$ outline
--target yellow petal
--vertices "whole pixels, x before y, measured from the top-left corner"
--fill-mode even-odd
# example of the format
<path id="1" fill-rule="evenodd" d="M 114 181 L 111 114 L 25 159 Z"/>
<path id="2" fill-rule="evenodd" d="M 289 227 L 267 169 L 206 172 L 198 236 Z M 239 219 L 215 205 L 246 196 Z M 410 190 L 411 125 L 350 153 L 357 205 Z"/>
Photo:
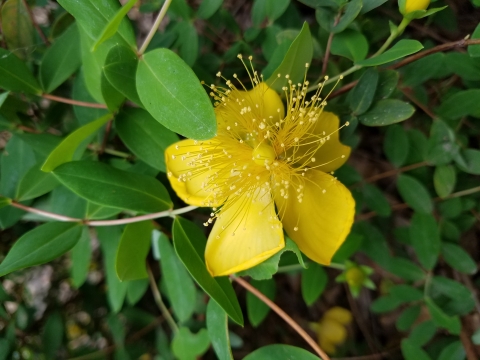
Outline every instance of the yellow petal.
<path id="1" fill-rule="evenodd" d="M 212 192 L 205 186 L 208 178 L 212 176 L 215 172 L 214 170 L 208 170 L 203 168 L 197 164 L 193 164 L 192 160 L 195 155 L 202 153 L 202 142 L 189 139 L 174 143 L 165 150 L 165 158 L 168 178 L 173 189 L 182 200 L 188 204 L 198 206 L 210 206 L 212 207 L 221 205 L 225 199 L 217 199 L 212 196 Z"/>
<path id="2" fill-rule="evenodd" d="M 252 201 L 252 196 L 248 197 L 244 195 L 238 197 L 234 204 L 226 204 L 226 209 L 222 210 L 209 236 L 205 252 L 205 256 L 207 267 L 212 276 L 224 276 L 250 268 L 262 262 L 276 253 L 285 246 L 281 222 L 276 217 L 274 203 L 269 192 L 258 190 L 254 196 L 256 200 Z"/>
<path id="3" fill-rule="evenodd" d="M 347 336 L 347 331 L 345 327 L 341 324 L 333 320 L 329 319 L 322 319 L 319 324 L 319 328 L 318 335 L 320 339 L 326 340 L 331 343 L 336 345 L 342 343 L 346 340 Z"/>
<path id="4" fill-rule="evenodd" d="M 352 322 L 352 315 L 350 311 L 346 309 L 341 307 L 335 306 L 326 311 L 324 315 L 323 314 L 323 319 L 329 319 L 335 321 L 336 321 L 341 324 L 346 325 Z"/>
<path id="5" fill-rule="evenodd" d="M 325 139 L 324 144 L 311 156 L 316 159 L 314 164 L 315 168 L 324 172 L 330 172 L 335 170 L 342 166 L 347 161 L 351 151 L 351 148 L 341 143 L 339 139 L 339 119 L 334 113 L 323 111 L 317 120 L 314 127 L 309 131 L 315 136 L 307 136 L 302 139 L 302 143 L 308 143 L 320 137 Z M 300 157 L 307 151 L 309 150 L 309 146 L 303 146 L 298 149 L 295 156 Z"/>
<path id="6" fill-rule="evenodd" d="M 317 170 L 310 170 L 305 173 L 303 188 L 303 199 L 301 203 L 297 199 L 298 194 L 296 190 L 297 186 L 289 186 L 288 191 L 288 196 L 286 200 L 280 193 L 280 189 L 275 188 L 275 201 L 278 207 L 284 227 L 288 234 L 296 243 L 302 252 L 311 259 L 322 264 L 329 264 L 334 254 L 348 235 L 354 219 L 355 205 L 354 201 L 349 190 L 332 176 Z"/>
<path id="7" fill-rule="evenodd" d="M 239 122 L 243 116 L 240 113 L 243 108 L 248 107 L 252 108 L 253 118 L 266 119 L 272 117 L 276 120 L 284 117 L 285 109 L 282 100 L 278 93 L 262 82 L 249 91 L 233 90 L 228 97 L 228 105 L 226 106 L 220 104 L 215 109 L 218 127 L 235 126 L 235 122 Z"/>
<path id="8" fill-rule="evenodd" d="M 319 335 L 319 339 L 318 342 L 320 346 L 320 348 L 324 350 L 327 354 L 332 355 L 334 355 L 336 352 L 335 344 L 331 343 L 328 339 L 322 338 Z"/>
<path id="9" fill-rule="evenodd" d="M 405 7 L 405 14 L 407 14 L 414 11 L 427 9 L 430 3 L 430 0 L 406 0 Z"/>

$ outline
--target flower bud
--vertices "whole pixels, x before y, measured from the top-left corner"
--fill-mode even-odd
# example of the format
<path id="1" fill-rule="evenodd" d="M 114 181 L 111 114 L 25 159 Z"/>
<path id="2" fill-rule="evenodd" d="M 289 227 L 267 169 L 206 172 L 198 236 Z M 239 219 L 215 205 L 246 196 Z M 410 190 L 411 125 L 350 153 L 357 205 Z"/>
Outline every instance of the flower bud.
<path id="1" fill-rule="evenodd" d="M 422 10 L 426 10 L 430 3 L 430 0 L 403 0 L 399 1 L 400 11 L 403 15 L 405 15 L 415 11 Z"/>

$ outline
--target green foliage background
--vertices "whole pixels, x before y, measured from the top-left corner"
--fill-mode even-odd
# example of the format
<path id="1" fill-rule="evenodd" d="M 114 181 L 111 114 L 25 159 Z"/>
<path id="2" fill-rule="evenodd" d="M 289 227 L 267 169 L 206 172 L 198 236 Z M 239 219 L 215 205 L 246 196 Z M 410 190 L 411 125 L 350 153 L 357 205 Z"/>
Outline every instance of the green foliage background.
<path id="1" fill-rule="evenodd" d="M 251 278 L 251 284 L 293 316 L 305 329 L 333 305 L 351 309 L 354 319 L 348 340 L 336 350 L 343 358 L 379 353 L 389 358 L 459 360 L 480 358 L 478 281 L 480 201 L 480 33 L 478 0 L 437 1 L 403 21 L 395 0 L 342 0 L 166 1 L 168 10 L 159 30 L 147 35 L 164 2 L 160 0 L 81 0 L 5 0 L 1 2 L 0 75 L 0 223 L 1 231 L 0 252 L 0 359 L 100 358 L 191 359 L 279 359 L 283 358 L 318 359 L 301 339 L 250 291 L 245 296 L 235 279 L 210 277 L 203 256 L 206 240 L 204 222 L 210 210 L 186 208 L 169 187 L 165 172 L 164 149 L 181 138 L 208 139 L 217 132 L 213 107 L 200 80 L 218 85 L 217 71 L 227 78 L 247 76 L 237 54 L 253 55 L 253 64 L 271 86 L 281 91 L 282 81 L 273 82 L 277 73 L 289 73 L 293 81 L 303 81 L 305 63 L 309 63 L 309 84 L 316 85 L 328 75 L 324 92 L 332 91 L 327 107 L 350 125 L 341 132 L 342 141 L 353 148 L 351 159 L 335 175 L 351 189 L 356 201 L 356 224 L 329 268 L 310 262 L 289 239 L 284 252 L 239 275 Z M 143 216 L 132 223 L 113 220 Z"/>

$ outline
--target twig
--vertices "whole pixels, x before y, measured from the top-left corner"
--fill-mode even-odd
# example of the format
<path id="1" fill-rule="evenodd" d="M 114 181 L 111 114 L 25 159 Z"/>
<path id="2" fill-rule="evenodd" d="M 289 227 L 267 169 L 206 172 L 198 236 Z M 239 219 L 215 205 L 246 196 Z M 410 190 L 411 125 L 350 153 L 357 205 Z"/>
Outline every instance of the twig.
<path id="1" fill-rule="evenodd" d="M 409 90 L 405 88 L 400 88 L 400 91 L 411 101 L 419 108 L 431 118 L 435 120 L 437 117 L 430 109 L 413 96 Z"/>
<path id="2" fill-rule="evenodd" d="M 143 55 L 149 44 L 156 32 L 167 11 L 169 6 L 172 1 L 173 0 L 165 0 L 165 1 L 153 25 L 144 41 L 144 42 L 138 52 L 139 56 Z"/>
<path id="3" fill-rule="evenodd" d="M 44 43 L 45 43 L 45 45 L 49 46 L 50 44 L 47 38 L 44 34 L 43 32 L 36 22 L 33 16 L 33 14 L 26 1 L 27 0 L 22 0 L 23 4 L 26 9 L 30 19 L 35 29 Z"/>
<path id="4" fill-rule="evenodd" d="M 331 44 L 333 40 L 334 33 L 332 31 L 329 35 L 325 51 L 325 53 L 322 66 L 322 70 L 321 75 L 324 76 L 325 74 L 327 69 L 330 52 Z"/>
<path id="5" fill-rule="evenodd" d="M 263 302 L 283 319 L 304 339 L 315 351 L 323 360 L 331 360 L 330 358 L 308 334 L 306 331 L 285 312 L 278 306 L 272 301 L 242 278 L 231 275 L 231 279 L 236 282 Z"/>
<path id="6" fill-rule="evenodd" d="M 127 218 L 112 220 L 101 220 L 93 221 L 65 216 L 26 206 L 17 202 L 12 201 L 10 205 L 28 212 L 43 216 L 55 220 L 65 222 L 76 222 L 91 226 L 109 226 L 127 224 L 164 217 L 173 216 L 191 211 L 197 208 L 197 206 L 189 206 L 174 210 L 168 210 L 160 212 Z"/>
<path id="7" fill-rule="evenodd" d="M 106 126 L 105 132 L 101 146 L 99 150 L 99 153 L 102 154 L 106 151 L 105 150 L 112 125 L 112 120 L 109 120 Z"/>
<path id="8" fill-rule="evenodd" d="M 103 104 L 94 103 L 79 101 L 71 99 L 61 97 L 49 94 L 42 94 L 41 97 L 50 100 L 59 102 L 73 105 L 86 107 L 97 108 L 107 109 L 107 106 Z"/>
<path id="9" fill-rule="evenodd" d="M 428 165 L 428 163 L 424 161 L 422 162 L 421 162 L 405 166 L 401 168 L 389 170 L 389 171 L 374 175 L 364 180 L 364 182 L 369 182 L 367 183 L 375 182 L 381 179 L 396 175 L 400 173 L 401 173 L 415 169 Z"/>
<path id="10" fill-rule="evenodd" d="M 154 298 L 155 302 L 157 305 L 163 316 L 169 325 L 173 333 L 177 333 L 179 329 L 175 321 L 171 315 L 168 309 L 163 302 L 162 298 L 154 277 L 148 262 L 146 267 L 150 283 L 150 287 L 152 291 Z"/>

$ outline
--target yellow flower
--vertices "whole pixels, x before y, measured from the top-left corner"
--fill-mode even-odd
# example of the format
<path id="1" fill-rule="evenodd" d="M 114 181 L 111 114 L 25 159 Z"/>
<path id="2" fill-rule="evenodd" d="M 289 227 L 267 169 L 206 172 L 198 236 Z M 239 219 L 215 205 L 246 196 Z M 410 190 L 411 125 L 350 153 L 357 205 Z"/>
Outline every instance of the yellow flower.
<path id="1" fill-rule="evenodd" d="M 336 251 L 345 239 L 353 223 L 354 201 L 349 190 L 330 174 L 346 161 L 350 153 L 350 148 L 339 143 L 339 119 L 334 114 L 322 111 L 326 101 L 320 97 L 321 86 L 312 98 L 306 96 L 307 80 L 302 84 L 291 84 L 284 88 L 287 101 L 287 112 L 279 95 L 264 83 L 256 72 L 246 67 L 254 87 L 249 92 L 234 74 L 242 91 L 227 79 L 225 87 L 210 86 L 215 105 L 219 135 L 207 141 L 183 140 L 169 147 L 166 151 L 167 174 L 173 188 L 181 199 L 191 205 L 214 207 L 206 226 L 216 220 L 208 239 L 205 254 L 207 268 L 213 276 L 224 276 L 253 267 L 280 251 L 285 245 L 283 230 L 294 240 L 302 252 L 317 263 L 328 264 Z"/>
<path id="2" fill-rule="evenodd" d="M 405 6 L 403 11 L 402 14 L 408 14 L 414 11 L 423 10 L 427 9 L 430 3 L 430 0 L 405 0 Z"/>
<path id="3" fill-rule="evenodd" d="M 352 315 L 349 310 L 339 307 L 333 307 L 325 312 L 325 313 L 318 323 L 311 323 L 310 325 L 311 329 L 317 333 L 318 341 L 319 344 L 322 349 L 329 354 L 335 354 L 336 347 L 344 343 L 348 335 L 346 326 L 352 322 Z"/>

